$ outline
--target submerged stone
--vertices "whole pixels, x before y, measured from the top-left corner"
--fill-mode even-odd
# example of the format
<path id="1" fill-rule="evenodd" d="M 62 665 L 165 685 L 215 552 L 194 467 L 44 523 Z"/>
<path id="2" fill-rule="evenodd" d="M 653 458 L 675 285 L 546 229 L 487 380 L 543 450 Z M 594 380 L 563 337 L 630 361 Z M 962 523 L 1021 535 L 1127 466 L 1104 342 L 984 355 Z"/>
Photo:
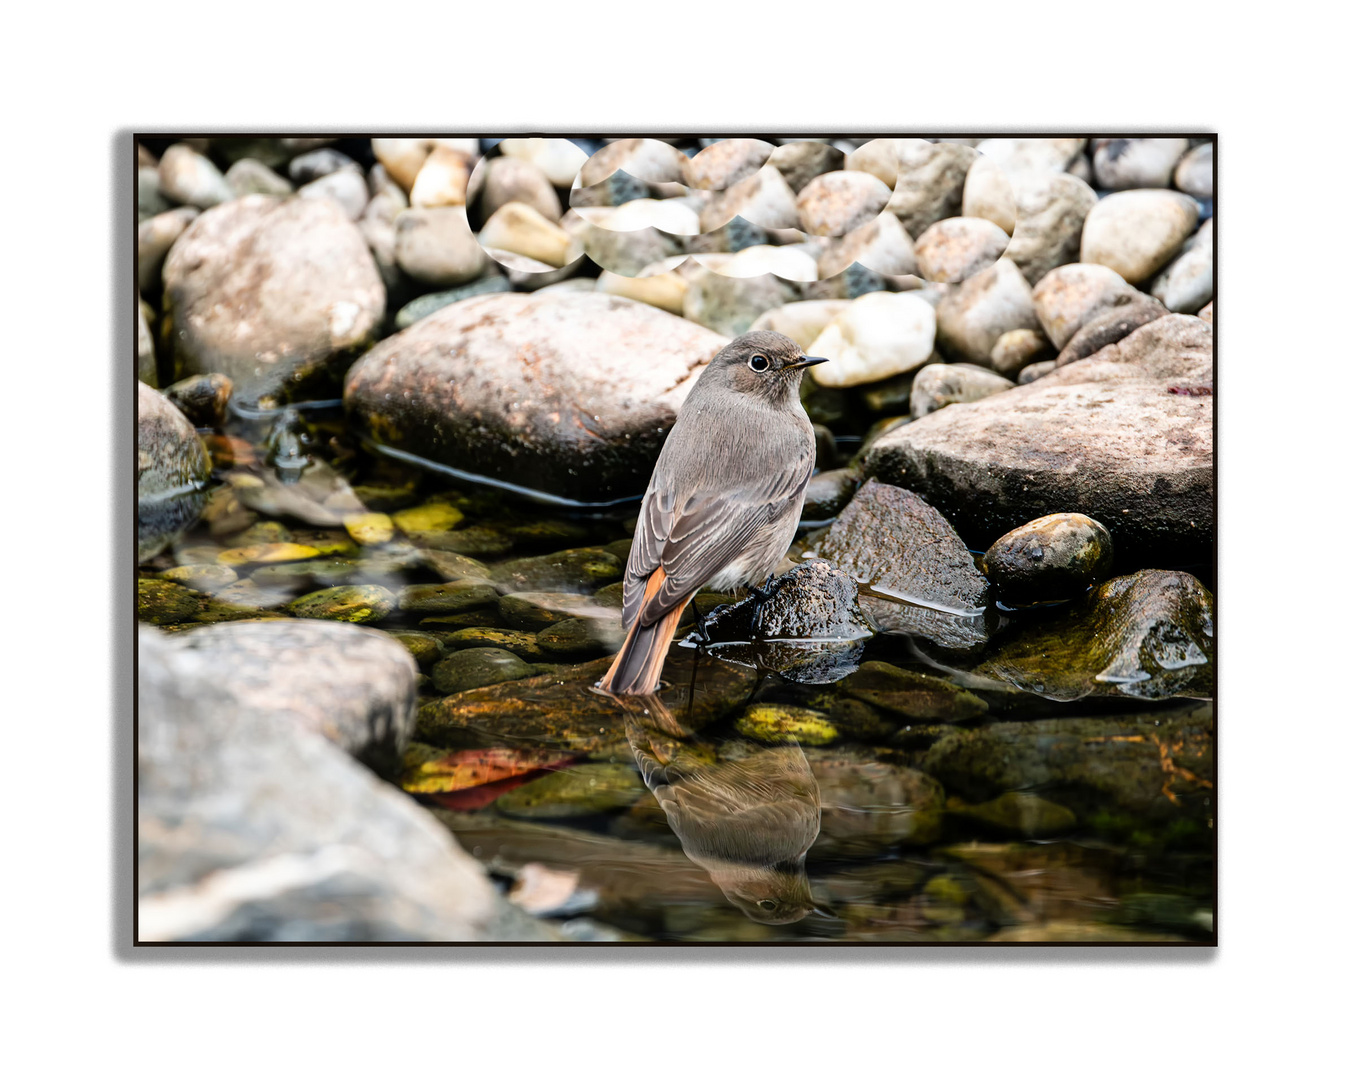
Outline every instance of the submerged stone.
<path id="1" fill-rule="evenodd" d="M 825 714 L 803 707 L 786 704 L 762 704 L 752 705 L 734 724 L 737 732 L 756 741 L 773 744 L 782 743 L 798 743 L 810 746 L 825 746 L 838 740 L 841 734 L 828 720 Z"/>
<path id="2" fill-rule="evenodd" d="M 458 649 L 493 648 L 510 652 L 524 660 L 533 662 L 545 660 L 547 655 L 537 642 L 536 635 L 524 631 L 484 626 L 476 626 L 444 634 L 443 639 L 446 645 Z"/>
<path id="3" fill-rule="evenodd" d="M 947 806 L 948 812 L 975 822 L 1003 835 L 1032 839 L 1040 839 L 1065 833 L 1073 829 L 1078 821 L 1072 810 L 1030 792 L 1022 791 L 1009 791 L 985 803 L 970 806 L 956 799 Z"/>
<path id="4" fill-rule="evenodd" d="M 821 832 L 811 852 L 817 858 L 851 858 L 872 857 L 896 845 L 926 845 L 939 839 L 944 807 L 944 790 L 937 781 L 916 769 L 835 750 L 808 751 L 808 761 L 819 786 L 821 798 Z"/>
<path id="5" fill-rule="evenodd" d="M 501 596 L 498 602 L 498 611 L 507 624 L 516 628 L 531 631 L 540 631 L 566 619 L 589 618 L 604 620 L 614 615 L 620 605 L 619 601 L 573 593 L 528 591 Z"/>
<path id="6" fill-rule="evenodd" d="M 377 585 L 357 585 L 323 589 L 298 598 L 287 605 L 287 611 L 298 618 L 328 619 L 345 622 L 358 623 L 376 622 L 390 614 L 395 608 L 395 597 L 389 590 Z"/>
<path id="7" fill-rule="evenodd" d="M 957 723 L 980 716 L 988 710 L 987 704 L 974 694 L 940 678 L 903 669 L 878 661 L 868 661 L 841 683 L 841 690 L 847 695 L 886 711 L 909 719 L 945 723 Z"/>
<path id="8" fill-rule="evenodd" d="M 137 419 L 137 518 L 138 562 L 145 562 L 161 552 L 196 522 L 206 502 L 206 488 L 211 469 L 207 454 L 192 424 L 164 395 L 138 380 Z"/>
<path id="9" fill-rule="evenodd" d="M 492 570 L 492 579 L 503 593 L 519 593 L 548 591 L 588 593 L 623 576 L 624 564 L 614 555 L 601 548 L 579 548 L 542 556 L 523 558 L 502 563 Z"/>
<path id="10" fill-rule="evenodd" d="M 497 591 L 488 583 L 469 581 L 459 581 L 441 584 L 406 585 L 398 594 L 398 605 L 401 610 L 414 614 L 429 615 L 453 614 L 494 604 L 497 599 Z"/>

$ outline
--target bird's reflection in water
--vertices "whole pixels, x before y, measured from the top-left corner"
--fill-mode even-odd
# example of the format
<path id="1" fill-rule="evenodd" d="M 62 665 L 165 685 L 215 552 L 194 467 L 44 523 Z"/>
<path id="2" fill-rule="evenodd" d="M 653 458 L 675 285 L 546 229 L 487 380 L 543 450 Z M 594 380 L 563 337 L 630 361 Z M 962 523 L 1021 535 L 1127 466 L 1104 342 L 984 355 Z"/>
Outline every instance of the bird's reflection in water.
<path id="1" fill-rule="evenodd" d="M 817 838 L 821 817 L 819 788 L 802 751 L 797 744 L 756 748 L 741 756 L 720 758 L 712 745 L 696 740 L 676 722 L 668 708 L 655 696 L 623 698 L 628 740 L 646 784 L 657 799 L 687 856 L 707 873 L 730 901 L 753 921 L 770 924 L 795 923 L 810 914 L 832 915 L 813 900 L 804 864 L 807 852 Z"/>

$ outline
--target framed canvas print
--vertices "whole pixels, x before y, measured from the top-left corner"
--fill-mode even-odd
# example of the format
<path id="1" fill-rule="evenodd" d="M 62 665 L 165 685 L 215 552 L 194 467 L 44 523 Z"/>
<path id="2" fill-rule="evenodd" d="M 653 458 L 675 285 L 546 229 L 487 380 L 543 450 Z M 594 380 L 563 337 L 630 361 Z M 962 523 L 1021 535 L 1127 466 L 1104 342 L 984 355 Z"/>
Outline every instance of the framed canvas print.
<path id="1" fill-rule="evenodd" d="M 135 198 L 136 370 L 136 654 L 136 943 L 252 943 L 630 945 L 1212 945 L 1216 942 L 1214 308 L 1216 138 L 1212 133 L 870 134 L 826 133 L 136 134 Z"/>

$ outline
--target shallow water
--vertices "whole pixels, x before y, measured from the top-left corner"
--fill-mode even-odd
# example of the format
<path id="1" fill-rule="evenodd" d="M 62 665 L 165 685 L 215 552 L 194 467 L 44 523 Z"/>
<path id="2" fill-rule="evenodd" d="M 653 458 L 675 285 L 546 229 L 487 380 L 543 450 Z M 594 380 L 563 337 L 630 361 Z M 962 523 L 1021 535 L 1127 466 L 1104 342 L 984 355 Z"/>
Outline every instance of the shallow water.
<path id="1" fill-rule="evenodd" d="M 777 673 L 800 643 L 729 641 L 706 647 L 682 632 L 654 698 L 617 701 L 591 688 L 612 648 L 554 652 L 519 641 L 532 677 L 468 691 L 446 706 L 424 661 L 420 724 L 402 781 L 521 904 L 577 940 L 922 942 L 1212 940 L 1214 907 L 1213 726 L 1204 698 L 1145 699 L 1106 685 L 1089 696 L 1060 701 L 977 671 L 983 653 L 947 651 L 900 633 L 822 645 L 792 680 Z M 205 519 L 140 572 L 145 578 L 268 538 L 323 550 L 330 579 L 297 563 L 235 563 L 238 579 L 198 616 L 155 620 L 174 633 L 200 622 L 280 611 L 289 600 L 329 584 L 401 586 L 443 581 L 427 551 L 466 555 L 494 568 L 507 560 L 629 540 L 636 501 L 605 512 L 544 504 L 376 454 L 351 440 L 332 402 L 301 409 L 312 466 L 285 484 L 268 460 L 278 414 L 264 411 L 233 418 L 231 449 L 216 439 L 216 485 Z M 465 515 L 448 532 L 357 545 L 338 523 L 353 486 L 369 508 L 390 512 L 439 500 Z M 839 681 L 872 661 L 944 681 L 939 704 L 901 711 Z M 450 655 L 445 638 L 464 629 L 510 630 L 493 603 L 445 616 L 395 609 L 372 626 L 440 635 L 436 659 Z M 995 637 L 1054 613 L 989 610 L 985 616 Z M 457 767 L 490 759 L 495 779 L 467 784 Z M 592 593 L 594 581 L 545 588 Z"/>

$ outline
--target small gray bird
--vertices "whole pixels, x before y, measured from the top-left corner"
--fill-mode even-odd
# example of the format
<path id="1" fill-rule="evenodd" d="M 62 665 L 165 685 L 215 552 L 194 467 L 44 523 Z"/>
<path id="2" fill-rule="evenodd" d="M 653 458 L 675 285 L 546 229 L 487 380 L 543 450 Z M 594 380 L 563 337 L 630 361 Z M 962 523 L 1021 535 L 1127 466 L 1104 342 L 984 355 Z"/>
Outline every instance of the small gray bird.
<path id="1" fill-rule="evenodd" d="M 625 575 L 623 621 L 628 636 L 599 687 L 614 694 L 643 695 L 654 691 L 683 610 L 701 588 L 721 591 L 762 581 L 771 573 L 792 543 L 815 462 L 815 437 L 799 396 L 803 370 L 826 359 L 808 357 L 792 339 L 772 331 L 756 331 L 734 339 L 713 358 L 689 394 L 659 456 L 643 501 Z"/>

